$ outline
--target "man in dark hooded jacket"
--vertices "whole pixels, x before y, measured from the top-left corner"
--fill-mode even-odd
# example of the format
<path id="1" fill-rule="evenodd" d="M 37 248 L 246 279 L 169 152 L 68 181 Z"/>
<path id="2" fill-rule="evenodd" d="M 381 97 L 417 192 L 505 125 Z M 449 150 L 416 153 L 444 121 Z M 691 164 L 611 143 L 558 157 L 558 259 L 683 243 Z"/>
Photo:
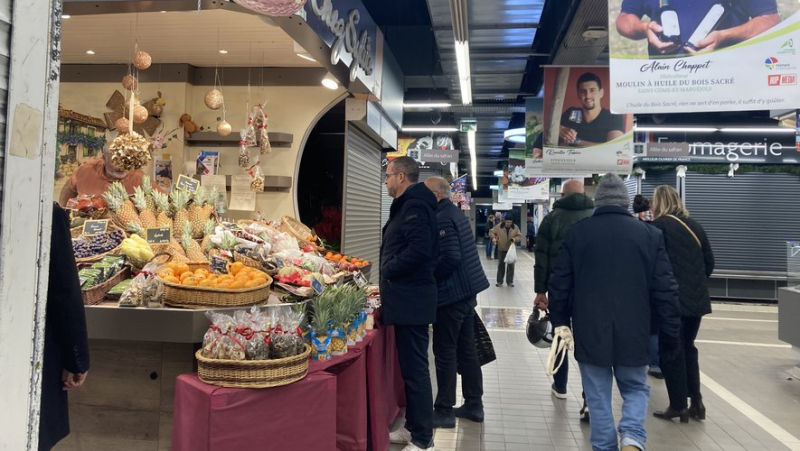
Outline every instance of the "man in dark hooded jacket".
<path id="1" fill-rule="evenodd" d="M 382 303 L 382 316 L 385 324 L 394 325 L 399 362 L 405 385 L 407 405 L 405 427 L 391 433 L 391 442 L 409 445 L 403 451 L 415 451 L 433 448 L 433 429 L 432 424 L 433 406 L 432 391 L 428 359 L 429 325 L 436 321 L 438 287 L 434 274 L 438 252 L 438 231 L 436 214 L 437 200 L 433 193 L 422 183 L 418 183 L 419 169 L 415 160 L 409 157 L 399 157 L 389 163 L 384 178 L 389 195 L 394 198 L 390 211 L 390 217 L 384 228 L 380 257 L 380 288 Z"/>
<path id="2" fill-rule="evenodd" d="M 599 183 L 595 197 L 596 210 L 592 216 L 574 225 L 565 238 L 554 270 L 549 282 L 549 307 L 555 340 L 563 340 L 568 349 L 573 349 L 580 368 L 587 402 L 591 411 L 591 446 L 595 450 L 620 449 L 626 451 L 645 450 L 647 435 L 644 425 L 649 399 L 646 370 L 649 359 L 649 340 L 651 325 L 651 313 L 659 317 L 663 350 L 670 355 L 679 351 L 680 322 L 677 285 L 661 231 L 634 218 L 628 211 L 629 200 L 627 190 L 621 179 L 613 174 L 606 174 Z M 623 400 L 622 417 L 617 430 L 612 411 L 612 384 L 615 379 Z"/>
<path id="3" fill-rule="evenodd" d="M 534 272 L 536 297 L 533 306 L 542 310 L 547 310 L 548 306 L 547 295 L 547 285 L 564 239 L 574 224 L 591 216 L 594 210 L 594 201 L 585 194 L 583 181 L 572 179 L 564 183 L 562 190 L 562 198 L 556 201 L 553 209 L 544 219 L 540 227 L 536 247 Z M 553 395 L 559 399 L 567 399 L 568 364 L 564 364 L 554 376 L 554 382 L 551 388 Z M 584 401 L 584 406 L 581 411 L 581 420 L 588 421 L 588 412 Z"/>
<path id="4" fill-rule="evenodd" d="M 450 201 L 451 189 L 449 183 L 441 177 L 430 177 L 424 184 L 433 192 L 438 201 L 437 210 L 439 245 L 435 275 L 438 283 L 438 302 L 437 319 L 433 333 L 433 349 L 435 356 L 438 390 L 434 405 L 433 423 L 435 428 L 455 428 L 455 416 L 481 422 L 484 415 L 482 399 L 483 393 L 482 373 L 474 340 L 475 308 L 477 304 L 477 294 L 489 288 L 489 282 L 482 267 L 469 221 L 460 209 Z M 457 367 L 461 368 L 462 382 L 462 391 L 465 401 L 464 405 L 454 410 L 456 399 Z"/>

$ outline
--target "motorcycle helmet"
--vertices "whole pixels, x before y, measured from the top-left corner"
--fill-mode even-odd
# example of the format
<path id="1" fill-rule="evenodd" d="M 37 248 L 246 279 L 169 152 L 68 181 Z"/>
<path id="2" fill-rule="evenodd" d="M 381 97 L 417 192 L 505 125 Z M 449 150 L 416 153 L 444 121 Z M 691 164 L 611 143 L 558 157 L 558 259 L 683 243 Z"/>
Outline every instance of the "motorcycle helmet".
<path id="1" fill-rule="evenodd" d="M 549 316 L 547 312 L 536 308 L 528 319 L 526 329 L 526 335 L 530 343 L 539 348 L 548 349 L 550 348 L 553 341 L 553 328 Z"/>

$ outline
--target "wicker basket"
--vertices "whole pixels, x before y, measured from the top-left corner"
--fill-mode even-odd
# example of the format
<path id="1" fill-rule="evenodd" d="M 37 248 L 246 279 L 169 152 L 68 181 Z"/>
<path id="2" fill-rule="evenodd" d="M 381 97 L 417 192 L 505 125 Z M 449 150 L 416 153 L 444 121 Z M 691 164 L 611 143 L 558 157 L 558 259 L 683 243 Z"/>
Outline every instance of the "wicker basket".
<path id="1" fill-rule="evenodd" d="M 284 216 L 281 221 L 279 226 L 279 230 L 288 234 L 297 239 L 298 243 L 301 247 L 311 244 L 317 245 L 317 243 L 308 241 L 307 237 L 312 236 L 316 237 L 315 233 L 309 228 L 293 217 L 288 216 Z"/>
<path id="2" fill-rule="evenodd" d="M 282 359 L 268 360 L 246 360 L 242 361 L 210 359 L 202 356 L 202 349 L 197 351 L 195 355 L 198 362 L 198 376 L 201 381 L 208 384 L 232 388 L 266 388 L 287 385 L 302 379 L 307 375 L 311 351 L 311 347 L 306 343 L 305 350 L 302 354 Z"/>
<path id="3" fill-rule="evenodd" d="M 128 279 L 130 276 L 130 268 L 126 266 L 109 279 L 102 283 L 94 286 L 86 290 L 82 290 L 82 296 L 84 305 L 95 305 L 103 302 L 108 292 L 115 286 L 124 280 Z"/>
<path id="4" fill-rule="evenodd" d="M 263 265 L 259 262 L 243 254 L 234 251 L 234 258 L 236 262 L 240 262 L 246 266 L 258 269 L 264 271 Z"/>
<path id="5" fill-rule="evenodd" d="M 80 264 L 85 263 L 94 263 L 100 261 L 104 256 L 109 255 L 119 255 L 121 252 L 122 246 L 121 244 L 113 249 L 105 253 L 98 254 L 91 257 L 83 258 L 76 258 L 76 262 Z M 71 237 L 74 239 L 80 237 L 82 234 L 82 227 L 76 227 L 71 230 Z M 120 231 L 124 231 L 120 228 L 110 222 L 107 228 L 107 232 Z"/>
<path id="6" fill-rule="evenodd" d="M 271 292 L 270 287 L 273 280 L 268 276 L 266 284 L 260 287 L 236 290 L 205 287 L 199 287 L 183 285 L 162 281 L 164 287 L 165 303 L 177 307 L 198 308 L 215 307 L 239 307 L 257 305 L 267 300 Z"/>

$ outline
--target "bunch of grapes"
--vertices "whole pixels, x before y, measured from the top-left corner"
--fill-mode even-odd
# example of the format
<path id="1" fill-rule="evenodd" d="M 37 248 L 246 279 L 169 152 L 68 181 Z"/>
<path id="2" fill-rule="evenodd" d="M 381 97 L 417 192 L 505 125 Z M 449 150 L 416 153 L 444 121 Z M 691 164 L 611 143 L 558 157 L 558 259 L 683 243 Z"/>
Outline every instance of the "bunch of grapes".
<path id="1" fill-rule="evenodd" d="M 123 231 L 113 231 L 104 233 L 89 237 L 78 238 L 73 240 L 73 247 L 76 258 L 88 258 L 100 254 L 108 252 L 119 246 L 125 237 Z"/>

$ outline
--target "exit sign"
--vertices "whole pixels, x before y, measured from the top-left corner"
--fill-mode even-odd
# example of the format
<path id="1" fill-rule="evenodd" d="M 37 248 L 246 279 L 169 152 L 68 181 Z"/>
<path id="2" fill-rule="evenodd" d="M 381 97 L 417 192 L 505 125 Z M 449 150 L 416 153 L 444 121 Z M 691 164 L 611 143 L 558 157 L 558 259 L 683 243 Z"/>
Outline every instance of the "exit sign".
<path id="1" fill-rule="evenodd" d="M 464 133 L 471 132 L 477 132 L 477 118 L 465 118 L 460 121 L 460 132 Z"/>

